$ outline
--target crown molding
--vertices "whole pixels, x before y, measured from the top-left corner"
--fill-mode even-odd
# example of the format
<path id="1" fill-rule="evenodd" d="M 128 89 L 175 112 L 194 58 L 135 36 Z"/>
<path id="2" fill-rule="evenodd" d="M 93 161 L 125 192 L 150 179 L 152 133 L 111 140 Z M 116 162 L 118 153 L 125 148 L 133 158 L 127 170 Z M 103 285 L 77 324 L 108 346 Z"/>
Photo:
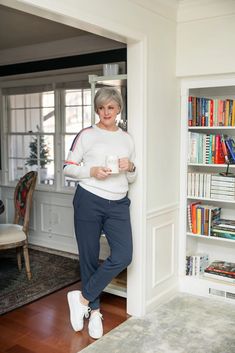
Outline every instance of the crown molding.
<path id="1" fill-rule="evenodd" d="M 176 21 L 177 16 L 177 12 L 178 0 L 129 0 L 129 2 L 133 3 L 141 7 L 146 10 L 154 13 L 163 17 Z"/>
<path id="2" fill-rule="evenodd" d="M 218 0 L 179 0 L 178 3 L 177 22 L 188 22 L 201 20 L 208 19 L 212 19 L 217 17 L 230 16 L 235 14 L 235 0 L 222 0 L 224 1 Z"/>

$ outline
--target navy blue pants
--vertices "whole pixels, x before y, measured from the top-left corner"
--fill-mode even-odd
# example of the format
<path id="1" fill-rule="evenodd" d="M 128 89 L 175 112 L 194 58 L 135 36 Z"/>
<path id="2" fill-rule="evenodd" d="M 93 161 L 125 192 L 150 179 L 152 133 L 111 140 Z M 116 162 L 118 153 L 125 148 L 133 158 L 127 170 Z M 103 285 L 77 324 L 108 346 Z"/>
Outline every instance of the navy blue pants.
<path id="1" fill-rule="evenodd" d="M 130 202 L 127 196 L 120 200 L 114 201 L 105 199 L 89 192 L 78 185 L 73 201 L 74 209 L 74 216 L 75 232 L 78 245 L 80 264 L 82 287 L 82 294 L 89 301 L 89 305 L 93 310 L 100 308 L 100 301 L 99 297 L 102 291 L 110 282 L 117 275 L 129 265 L 132 259 L 132 237 L 129 208 Z M 103 262 L 99 264 L 100 240 L 100 236 L 103 231 L 110 247 L 110 256 Z"/>

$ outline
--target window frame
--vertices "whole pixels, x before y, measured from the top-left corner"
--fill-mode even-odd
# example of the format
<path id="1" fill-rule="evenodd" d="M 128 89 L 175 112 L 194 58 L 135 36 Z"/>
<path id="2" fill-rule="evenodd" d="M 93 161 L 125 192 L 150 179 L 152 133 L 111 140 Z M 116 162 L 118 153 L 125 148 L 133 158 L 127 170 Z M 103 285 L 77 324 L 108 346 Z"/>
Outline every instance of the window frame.
<path id="1" fill-rule="evenodd" d="M 8 128 L 9 117 L 7 113 L 7 105 L 6 103 L 7 95 L 4 91 L 10 92 L 12 87 L 20 90 L 21 87 L 27 87 L 30 91 L 30 86 L 35 88 L 40 85 L 45 85 L 45 87 L 50 84 L 54 93 L 55 125 L 55 131 L 52 133 L 42 133 L 42 135 L 54 135 L 54 184 L 52 185 L 38 183 L 36 188 L 37 190 L 48 191 L 63 193 L 74 193 L 74 187 L 69 186 L 65 186 L 63 171 L 63 164 L 65 152 L 65 136 L 70 134 L 72 135 L 75 133 L 69 133 L 65 131 L 66 124 L 65 117 L 65 93 L 66 89 L 91 89 L 88 79 L 89 74 L 93 73 L 99 76 L 102 69 L 101 64 L 92 68 L 83 68 L 82 72 L 78 72 L 74 74 L 67 73 L 62 75 L 55 75 L 45 78 L 39 77 L 23 78 L 16 81 L 12 80 L 0 83 L 0 98 L 2 102 L 2 107 L 0 115 L 1 122 L 1 136 L 3 149 L 1 149 L 2 165 L 2 175 L 0 180 L 3 185 L 13 187 L 16 185 L 17 181 L 11 182 L 9 176 L 9 165 L 8 136 L 15 134 L 16 133 L 9 133 Z M 33 133 L 29 133 L 23 132 L 24 135 L 36 135 Z M 80 131 L 76 131 L 76 134 Z M 29 91 L 28 93 L 33 93 Z"/>

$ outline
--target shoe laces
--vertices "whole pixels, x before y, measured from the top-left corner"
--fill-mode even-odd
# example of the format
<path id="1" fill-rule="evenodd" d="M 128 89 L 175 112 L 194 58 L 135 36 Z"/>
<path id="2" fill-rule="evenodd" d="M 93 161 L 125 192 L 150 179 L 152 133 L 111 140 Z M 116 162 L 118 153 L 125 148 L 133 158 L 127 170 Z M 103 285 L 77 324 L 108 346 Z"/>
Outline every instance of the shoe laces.
<path id="1" fill-rule="evenodd" d="M 103 320 L 103 316 L 99 311 L 96 311 L 92 312 L 92 313 L 90 318 L 94 317 L 94 318 L 98 316 L 99 318 Z"/>
<path id="2" fill-rule="evenodd" d="M 84 314 L 85 318 L 88 318 L 90 314 L 91 310 L 91 308 L 87 306 L 84 311 Z"/>

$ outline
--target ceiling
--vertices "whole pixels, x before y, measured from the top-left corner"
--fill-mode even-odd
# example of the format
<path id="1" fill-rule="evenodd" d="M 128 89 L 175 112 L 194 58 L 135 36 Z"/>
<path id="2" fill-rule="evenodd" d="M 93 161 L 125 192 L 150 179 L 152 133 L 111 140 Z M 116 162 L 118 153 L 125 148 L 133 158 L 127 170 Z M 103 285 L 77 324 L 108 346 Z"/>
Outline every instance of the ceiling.
<path id="1" fill-rule="evenodd" d="M 0 4 L 0 50 L 2 50 L 24 46 L 29 45 L 36 44 L 69 38 L 74 37 L 81 36 L 89 33 L 84 31 L 49 20 L 4 6 Z"/>

